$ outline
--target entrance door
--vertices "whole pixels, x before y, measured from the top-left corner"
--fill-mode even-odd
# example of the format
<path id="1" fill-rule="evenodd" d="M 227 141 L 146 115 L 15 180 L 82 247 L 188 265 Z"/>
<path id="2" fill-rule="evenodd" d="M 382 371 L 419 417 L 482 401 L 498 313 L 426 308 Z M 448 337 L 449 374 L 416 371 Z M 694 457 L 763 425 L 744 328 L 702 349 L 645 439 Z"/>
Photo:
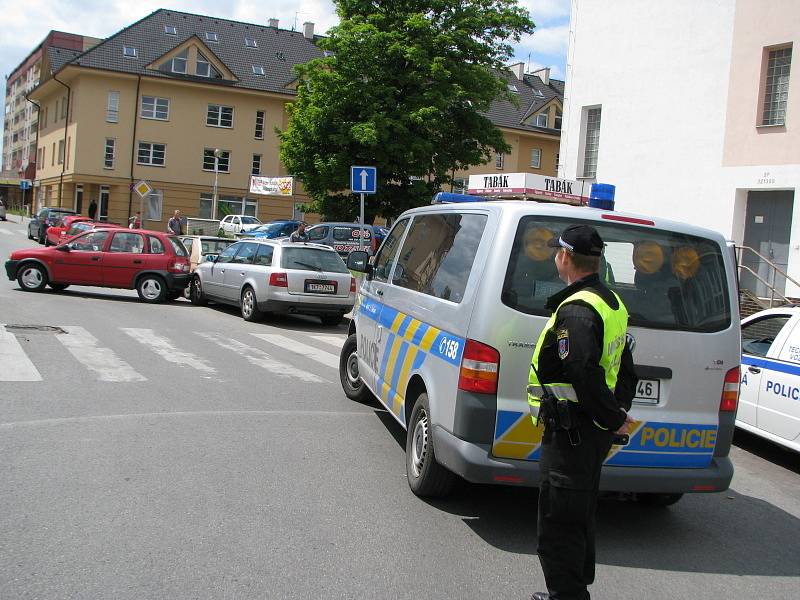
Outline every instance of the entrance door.
<path id="1" fill-rule="evenodd" d="M 76 185 L 75 192 L 74 206 L 74 210 L 79 216 L 82 212 L 83 192 L 83 185 Z"/>
<path id="2" fill-rule="evenodd" d="M 783 271 L 787 271 L 794 191 L 750 191 L 748 195 L 744 241 L 744 245 L 751 248 L 775 264 Z M 773 274 L 770 266 L 751 253 L 744 251 L 742 263 L 757 273 L 764 280 L 771 283 Z M 741 278 L 741 285 L 761 297 L 770 297 L 769 287 L 744 269 Z M 775 274 L 775 290 L 780 293 L 785 293 L 785 277 Z"/>

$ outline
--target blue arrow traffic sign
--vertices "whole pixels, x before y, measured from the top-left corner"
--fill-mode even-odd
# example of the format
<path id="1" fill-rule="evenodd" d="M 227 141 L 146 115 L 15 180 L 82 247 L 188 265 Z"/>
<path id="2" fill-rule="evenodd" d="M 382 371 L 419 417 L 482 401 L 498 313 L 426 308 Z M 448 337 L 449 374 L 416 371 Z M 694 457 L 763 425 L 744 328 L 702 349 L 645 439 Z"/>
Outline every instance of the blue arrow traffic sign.
<path id="1" fill-rule="evenodd" d="M 351 166 L 351 191 L 356 194 L 375 194 L 377 187 L 377 168 L 369 166 Z"/>

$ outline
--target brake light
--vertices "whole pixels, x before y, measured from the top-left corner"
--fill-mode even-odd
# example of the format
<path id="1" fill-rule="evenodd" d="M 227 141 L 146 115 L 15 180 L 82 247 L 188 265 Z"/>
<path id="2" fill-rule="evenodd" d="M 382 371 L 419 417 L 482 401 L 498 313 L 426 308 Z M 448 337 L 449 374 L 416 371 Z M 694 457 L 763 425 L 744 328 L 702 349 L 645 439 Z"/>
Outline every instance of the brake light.
<path id="1" fill-rule="evenodd" d="M 288 280 L 286 272 L 274 272 L 270 274 L 269 283 L 270 286 L 281 287 L 288 287 Z"/>
<path id="2" fill-rule="evenodd" d="M 169 270 L 171 272 L 175 272 L 179 273 L 184 272 L 189 272 L 189 267 L 188 263 L 184 260 L 179 260 L 172 264 Z"/>
<path id="3" fill-rule="evenodd" d="M 350 292 L 351 293 L 355 293 L 356 291 L 356 282 L 355 278 L 351 277 Z"/>
<path id="4" fill-rule="evenodd" d="M 737 408 L 740 382 L 740 366 L 731 369 L 727 372 L 725 377 L 721 397 L 719 412 L 735 412 Z"/>
<path id="5" fill-rule="evenodd" d="M 480 393 L 495 394 L 497 390 L 500 356 L 497 350 L 489 346 L 473 340 L 467 340 L 462 359 L 458 386 L 460 390 Z"/>

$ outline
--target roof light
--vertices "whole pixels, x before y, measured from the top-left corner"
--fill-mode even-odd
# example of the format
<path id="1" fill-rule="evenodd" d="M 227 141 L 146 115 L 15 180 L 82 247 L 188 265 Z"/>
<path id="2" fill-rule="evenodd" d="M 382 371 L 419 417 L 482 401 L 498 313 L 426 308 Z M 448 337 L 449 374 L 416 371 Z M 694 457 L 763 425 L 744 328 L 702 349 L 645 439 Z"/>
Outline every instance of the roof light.
<path id="1" fill-rule="evenodd" d="M 463 194 L 444 192 L 438 192 L 434 197 L 431 203 L 433 204 L 446 203 L 480 202 L 489 200 L 488 198 Z"/>
<path id="2" fill-rule="evenodd" d="M 610 184 L 593 183 L 591 187 L 590 198 L 588 203 L 589 207 L 602 209 L 605 210 L 614 210 L 615 186 Z"/>

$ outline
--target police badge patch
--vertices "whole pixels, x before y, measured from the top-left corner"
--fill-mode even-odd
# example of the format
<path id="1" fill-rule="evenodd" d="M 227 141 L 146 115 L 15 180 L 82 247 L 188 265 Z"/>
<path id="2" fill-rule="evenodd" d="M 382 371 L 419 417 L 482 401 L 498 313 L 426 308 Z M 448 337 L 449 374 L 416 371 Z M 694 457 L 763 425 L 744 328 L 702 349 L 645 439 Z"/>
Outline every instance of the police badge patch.
<path id="1" fill-rule="evenodd" d="M 564 329 L 561 329 L 556 331 L 556 336 L 558 344 L 558 355 L 561 360 L 564 360 L 568 356 L 569 352 L 569 337 L 568 330 Z"/>

